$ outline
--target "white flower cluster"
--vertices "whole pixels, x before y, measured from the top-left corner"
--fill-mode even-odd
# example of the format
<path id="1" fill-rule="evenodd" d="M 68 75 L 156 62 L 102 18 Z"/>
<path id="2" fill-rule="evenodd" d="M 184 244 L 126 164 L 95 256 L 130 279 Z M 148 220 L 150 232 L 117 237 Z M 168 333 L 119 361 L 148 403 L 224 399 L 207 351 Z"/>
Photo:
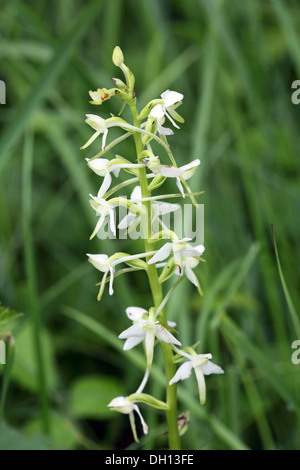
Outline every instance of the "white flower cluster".
<path id="1" fill-rule="evenodd" d="M 162 185 L 167 178 L 174 178 L 181 197 L 193 196 L 186 182 L 195 172 L 200 163 L 198 159 L 178 168 L 165 137 L 174 134 L 172 130 L 164 126 L 167 118 L 175 128 L 179 128 L 177 122 L 183 122 L 182 117 L 175 111 L 182 101 L 183 94 L 168 90 L 161 94 L 161 98 L 151 101 L 138 115 L 135 107 L 134 78 L 132 73 L 126 66 L 120 49 L 116 47 L 113 57 L 114 63 L 118 65 L 125 75 L 126 83 L 118 79 L 112 79 L 118 87 L 110 90 L 102 89 L 90 93 L 92 104 L 100 104 L 112 96 L 116 96 L 124 100 L 124 104 L 128 104 L 133 112 L 133 125 L 118 117 L 112 117 L 106 120 L 96 114 L 88 114 L 86 122 L 96 131 L 82 148 L 86 148 L 102 135 L 101 151 L 94 157 L 86 160 L 89 168 L 102 178 L 97 196 L 91 195 L 90 204 L 100 218 L 90 238 L 92 239 L 107 219 L 112 233 L 116 236 L 115 211 L 116 205 L 124 205 L 129 213 L 119 223 L 118 228 L 128 230 L 140 223 L 149 222 L 149 202 L 154 201 L 156 217 L 176 211 L 179 205 L 158 201 L 156 196 L 151 196 L 151 191 Z M 142 383 L 136 392 L 128 397 L 117 397 L 107 405 L 112 409 L 129 415 L 134 438 L 137 440 L 134 416 L 134 411 L 139 415 L 144 433 L 149 431 L 136 403 L 142 402 L 159 409 L 166 409 L 169 405 L 143 393 L 153 360 L 155 343 L 160 342 L 170 344 L 178 361 L 184 358 L 188 359 L 169 381 L 169 386 L 190 376 L 193 368 L 197 378 L 201 405 L 205 402 L 206 397 L 204 375 L 224 373 L 222 369 L 210 361 L 212 354 L 198 354 L 191 348 L 178 349 L 182 345 L 170 331 L 176 325 L 172 322 L 167 322 L 161 315 L 172 289 L 159 304 L 149 309 L 133 306 L 126 308 L 126 315 L 133 324 L 120 334 L 119 338 L 124 340 L 124 350 L 128 350 L 143 342 L 146 357 L 147 367 Z M 98 301 L 102 296 L 107 282 L 109 282 L 109 294 L 114 295 L 113 285 L 114 277 L 128 271 L 143 270 L 150 276 L 150 268 L 163 269 L 158 281 L 161 283 L 173 274 L 187 278 L 201 292 L 200 284 L 194 272 L 200 261 L 204 250 L 204 245 L 193 246 L 189 238 L 178 239 L 175 233 L 170 230 L 165 230 L 162 223 L 162 230 L 150 238 L 145 245 L 145 252 L 133 255 L 119 251 L 111 256 L 104 254 L 87 254 L 90 263 L 103 274 L 98 295 Z M 110 160 L 102 156 L 120 142 L 131 135 L 140 145 L 135 163 L 118 155 Z M 159 157 L 152 152 L 151 140 L 158 142 L 166 151 L 171 160 L 172 165 L 162 164 Z M 118 127 L 127 132 L 106 146 L 108 132 L 111 127 Z M 129 199 L 123 196 L 111 197 L 115 192 L 134 182 L 138 183 L 133 190 Z M 116 179 L 122 169 L 131 175 L 131 179 L 112 188 L 113 175 Z M 163 239 L 170 239 L 158 249 L 153 249 L 153 244 Z M 116 269 L 120 264 L 125 264 L 126 268 Z M 145 183 L 147 187 L 147 193 L 145 198 Z"/>

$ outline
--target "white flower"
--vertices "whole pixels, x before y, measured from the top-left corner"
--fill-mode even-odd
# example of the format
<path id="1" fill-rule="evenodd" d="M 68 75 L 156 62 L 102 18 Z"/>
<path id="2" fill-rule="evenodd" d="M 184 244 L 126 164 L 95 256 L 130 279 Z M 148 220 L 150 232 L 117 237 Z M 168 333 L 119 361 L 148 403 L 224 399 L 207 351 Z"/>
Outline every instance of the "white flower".
<path id="1" fill-rule="evenodd" d="M 204 404 L 206 400 L 206 387 L 205 382 L 204 375 L 217 374 L 222 374 L 224 373 L 223 369 L 209 360 L 209 359 L 213 358 L 211 354 L 203 354 L 193 355 L 180 351 L 176 349 L 179 354 L 183 355 L 190 360 L 180 366 L 172 379 L 170 380 L 169 385 L 171 385 L 181 380 L 184 380 L 190 377 L 192 369 L 194 369 L 196 376 L 198 384 L 200 403 Z"/>
<path id="2" fill-rule="evenodd" d="M 102 278 L 101 288 L 103 284 L 103 288 L 102 291 L 104 289 L 105 281 L 108 274 L 109 273 L 110 273 L 110 277 L 109 292 L 110 295 L 113 295 L 113 285 L 114 273 L 115 271 L 113 263 L 109 261 L 109 257 L 105 254 L 87 254 L 88 258 L 89 256 L 89 261 L 95 268 L 104 273 L 103 280 Z"/>
<path id="3" fill-rule="evenodd" d="M 102 184 L 98 192 L 97 196 L 102 198 L 108 190 L 111 184 L 112 180 L 111 172 L 117 177 L 119 176 L 119 173 L 122 168 L 138 168 L 142 165 L 126 163 L 122 160 L 118 163 L 114 163 L 107 159 L 103 158 L 99 158 L 91 160 L 86 159 L 89 167 L 98 175 L 104 177 Z M 113 161 L 118 161 L 118 158 Z"/>
<path id="4" fill-rule="evenodd" d="M 123 349 L 127 350 L 131 349 L 140 343 L 144 341 L 145 350 L 147 359 L 147 366 L 150 367 L 152 363 L 155 338 L 156 336 L 160 341 L 177 345 L 180 345 L 180 342 L 164 327 L 159 323 L 151 313 L 144 309 L 139 307 L 127 307 L 126 312 L 129 319 L 133 321 L 133 325 L 122 332 L 119 336 L 120 339 L 126 339 Z M 171 322 L 170 326 L 174 324 Z"/>
<path id="5" fill-rule="evenodd" d="M 103 197 L 105 193 L 106 193 L 110 186 L 112 181 L 111 172 L 113 172 L 116 177 L 118 177 L 120 171 L 120 166 L 115 167 L 117 166 L 106 167 L 110 160 L 102 158 L 98 158 L 90 161 L 87 159 L 88 166 L 98 175 L 104 177 L 102 184 L 98 192 L 98 197 Z"/>
<path id="6" fill-rule="evenodd" d="M 198 251 L 199 254 L 195 257 L 183 257 L 182 260 L 182 270 L 181 272 L 179 267 L 177 267 L 176 274 L 181 275 L 185 274 L 186 276 L 192 284 L 196 286 L 200 294 L 202 295 L 200 284 L 193 270 L 198 265 L 200 261 L 197 257 L 201 256 L 205 249 L 203 245 L 199 245 L 193 248 Z"/>
<path id="7" fill-rule="evenodd" d="M 181 193 L 184 198 L 185 196 L 184 191 L 180 180 L 182 179 L 185 181 L 192 177 L 200 163 L 199 158 L 187 164 L 178 168 L 174 166 L 161 165 L 158 169 L 158 173 L 168 178 L 176 178 L 176 182 L 177 186 Z"/>
<path id="8" fill-rule="evenodd" d="M 135 441 L 139 442 L 138 441 L 136 430 L 134 414 L 135 410 L 138 415 L 142 425 L 144 434 L 148 434 L 148 427 L 142 416 L 138 406 L 133 402 L 135 401 L 130 401 L 129 397 L 125 397 L 119 396 L 121 397 L 114 398 L 108 405 L 113 411 L 117 411 L 124 414 L 128 414 L 129 416 L 131 426 Z"/>
<path id="9" fill-rule="evenodd" d="M 96 131 L 88 141 L 81 148 L 81 149 L 85 149 L 86 148 L 101 134 L 103 134 L 102 141 L 102 150 L 104 150 L 109 127 L 112 127 L 117 124 L 112 123 L 110 124 L 106 123 L 106 120 L 97 115 L 91 114 L 87 114 L 86 117 L 87 117 L 86 122 L 88 124 Z"/>
<path id="10" fill-rule="evenodd" d="M 172 242 L 168 242 L 164 244 L 148 262 L 148 264 L 151 264 L 159 262 L 165 259 L 173 252 L 174 259 L 175 263 L 178 267 L 180 274 L 182 273 L 182 269 L 184 261 L 184 259 L 192 258 L 201 256 L 205 249 L 203 245 L 196 246 L 194 247 L 186 242 L 191 240 L 189 238 L 185 238 L 181 240 L 173 240 Z M 188 261 L 185 266 L 188 268 L 188 272 L 186 272 L 187 277 L 191 280 L 191 266 Z"/>
<path id="11" fill-rule="evenodd" d="M 106 277 L 110 272 L 109 295 L 113 295 L 114 292 L 113 287 L 113 282 L 115 270 L 115 267 L 119 264 L 128 262 L 145 257 L 149 255 L 149 253 L 143 253 L 135 255 L 125 255 L 123 253 L 119 254 L 116 254 L 109 258 L 106 254 L 87 254 L 89 261 L 95 268 L 104 273 L 101 284 L 98 296 L 98 300 L 100 300 L 105 286 Z"/>
<path id="12" fill-rule="evenodd" d="M 153 216 L 152 220 L 152 224 L 159 216 L 169 214 L 178 210 L 180 206 L 177 204 L 173 204 L 155 201 L 155 206 L 151 206 L 152 209 L 155 208 L 154 218 Z M 141 216 L 130 212 L 119 222 L 118 228 L 122 230 L 128 228 L 134 224 L 135 226 L 141 221 Z M 135 205 L 143 209 L 141 187 L 137 185 L 133 190 L 131 194 L 130 199 Z"/>
<path id="13" fill-rule="evenodd" d="M 157 121 L 157 129 L 159 134 L 164 135 L 171 135 L 175 133 L 169 128 L 162 127 L 165 121 L 165 113 L 162 104 L 158 104 L 154 106 L 149 115 L 150 118 L 155 117 Z"/>
<path id="14" fill-rule="evenodd" d="M 99 88 L 95 91 L 89 91 L 89 94 L 92 100 L 92 103 L 99 104 L 101 104 L 105 101 L 109 99 L 110 99 L 112 93 L 111 90 L 107 90 L 106 88 Z"/>
<path id="15" fill-rule="evenodd" d="M 93 208 L 100 217 L 92 234 L 90 238 L 91 240 L 100 229 L 104 222 L 106 217 L 109 216 L 110 229 L 114 236 L 116 235 L 115 216 L 114 205 L 110 203 L 104 199 L 100 197 L 95 197 L 91 195 L 89 196 L 93 199 L 89 202 Z"/>
<path id="16" fill-rule="evenodd" d="M 154 106 L 149 115 L 157 118 L 158 130 L 159 134 L 168 135 L 173 134 L 172 130 L 162 127 L 163 123 L 164 125 L 165 116 L 171 121 L 175 128 L 179 128 L 179 126 L 175 123 L 174 119 L 183 123 L 183 119 L 175 111 L 176 107 L 180 105 L 183 98 L 183 94 L 174 91 L 167 90 L 160 95 L 163 100 L 163 104 L 158 104 Z"/>
<path id="17" fill-rule="evenodd" d="M 110 407 L 113 411 L 117 411 L 129 415 L 130 422 L 134 438 L 136 442 L 139 442 L 136 431 L 135 420 L 134 415 L 134 411 L 136 411 L 140 418 L 143 429 L 144 434 L 148 434 L 148 427 L 143 418 L 138 407 L 135 403 L 135 397 L 142 392 L 144 388 L 147 383 L 149 376 L 150 369 L 147 367 L 142 381 L 135 394 L 128 396 L 130 397 L 125 397 L 121 396 L 114 399 L 106 406 Z"/>

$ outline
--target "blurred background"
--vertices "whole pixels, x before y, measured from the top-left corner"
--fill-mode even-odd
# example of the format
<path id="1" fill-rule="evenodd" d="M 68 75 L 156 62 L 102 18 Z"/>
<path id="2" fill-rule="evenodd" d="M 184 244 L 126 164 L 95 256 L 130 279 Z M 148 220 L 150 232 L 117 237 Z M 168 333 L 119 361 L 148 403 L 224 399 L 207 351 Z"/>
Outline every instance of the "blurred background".
<path id="1" fill-rule="evenodd" d="M 115 278 L 115 296 L 105 293 L 100 304 L 96 298 L 101 274 L 87 262 L 86 253 L 137 252 L 143 246 L 128 240 L 88 240 L 97 220 L 89 204 L 89 193 L 96 194 L 101 180 L 87 168 L 85 160 L 99 151 L 100 140 L 82 152 L 80 148 L 92 134 L 84 121 L 86 113 L 99 113 L 103 118 L 120 110 L 120 100 L 111 100 L 96 108 L 89 104 L 88 90 L 112 86 L 111 77 L 123 78 L 111 60 L 113 48 L 119 44 L 136 78 L 136 94 L 139 109 L 168 88 L 185 94 L 180 111 L 186 122 L 168 139 L 179 166 L 199 157 L 202 165 L 191 181 L 193 191 L 206 191 L 197 200 L 205 206 L 205 261 L 196 270 L 204 292 L 202 299 L 188 281 L 182 282 L 167 304 L 167 317 L 177 322 L 181 342 L 186 345 L 200 340 L 199 353 L 213 353 L 213 361 L 225 369 L 225 375 L 207 377 L 207 403 L 200 407 L 195 376 L 179 384 L 179 412 L 190 412 L 190 426 L 182 440 L 183 449 L 299 449 L 300 379 L 297 351 L 290 346 L 300 337 L 299 309 L 300 221 L 299 106 L 292 104 L 292 82 L 300 78 L 300 53 L 299 42 L 300 14 L 297 0 L 243 0 L 126 0 L 54 0 L 50 3 L 44 0 L 2 0 L 0 23 L 0 79 L 6 82 L 6 104 L 0 107 L 0 304 L 23 315 L 4 327 L 0 335 L 12 332 L 16 345 L 8 347 L 7 364 L 1 366 L 0 449 L 167 449 L 165 414 L 140 406 L 151 432 L 134 445 L 127 416 L 109 411 L 107 405 L 114 396 L 131 394 L 140 383 L 144 368 L 142 347 L 124 353 L 117 335 L 130 325 L 124 311 L 128 305 L 151 307 L 146 278 L 138 273 Z M 164 400 L 163 360 L 158 350 L 146 392 Z M 126 158 L 134 159 L 131 139 L 124 141 L 116 151 Z M 279 251 L 276 257 L 272 226 Z M 175 191 L 172 180 L 165 188 Z M 143 434 L 137 419 L 138 435 Z"/>

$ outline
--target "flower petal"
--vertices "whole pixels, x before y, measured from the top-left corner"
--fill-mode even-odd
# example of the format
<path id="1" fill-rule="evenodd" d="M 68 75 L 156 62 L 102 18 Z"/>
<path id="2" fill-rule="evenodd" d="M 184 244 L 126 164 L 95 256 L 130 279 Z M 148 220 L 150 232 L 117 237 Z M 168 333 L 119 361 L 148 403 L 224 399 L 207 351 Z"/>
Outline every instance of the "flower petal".
<path id="1" fill-rule="evenodd" d="M 178 204 L 174 204 L 162 202 L 158 202 L 157 200 L 156 204 L 157 210 L 158 215 L 162 215 L 169 214 L 169 213 L 177 211 L 180 207 L 180 205 Z"/>
<path id="2" fill-rule="evenodd" d="M 111 210 L 109 214 L 110 224 L 110 229 L 114 236 L 116 236 L 116 232 L 115 219 L 115 214 L 114 210 Z"/>
<path id="3" fill-rule="evenodd" d="M 145 335 L 145 331 L 142 329 L 143 325 L 141 322 L 137 322 L 139 323 L 134 324 L 122 332 L 121 333 L 118 337 L 118 338 L 122 339 L 126 339 L 132 337 L 144 337 Z"/>
<path id="4" fill-rule="evenodd" d="M 108 130 L 106 127 L 103 133 L 102 142 L 102 151 L 106 150 L 105 149 L 106 139 L 108 134 Z"/>
<path id="5" fill-rule="evenodd" d="M 108 262 L 107 264 L 108 256 L 105 254 L 87 254 L 87 255 L 89 258 L 89 262 L 95 266 L 93 267 L 95 267 L 102 272 L 107 272 L 109 269 Z"/>
<path id="6" fill-rule="evenodd" d="M 103 197 L 109 188 L 111 184 L 112 180 L 110 173 L 107 173 L 104 178 L 101 186 L 98 192 L 97 197 L 102 198 L 104 198 Z"/>
<path id="7" fill-rule="evenodd" d="M 173 166 L 163 165 L 162 165 L 159 170 L 159 173 L 164 176 L 167 177 L 177 177 L 181 175 L 181 173 L 180 169 Z"/>
<path id="8" fill-rule="evenodd" d="M 175 133 L 169 128 L 164 127 L 158 123 L 157 129 L 159 134 L 164 135 L 172 135 Z"/>
<path id="9" fill-rule="evenodd" d="M 199 395 L 201 405 L 203 405 L 205 403 L 206 399 L 206 386 L 203 372 L 202 367 L 204 366 L 199 366 L 194 368 L 197 380 L 198 385 Z"/>
<path id="10" fill-rule="evenodd" d="M 222 368 L 210 361 L 207 362 L 207 363 L 202 366 L 203 373 L 206 375 L 215 374 L 224 374 L 224 370 Z"/>
<path id="11" fill-rule="evenodd" d="M 164 104 L 166 108 L 171 106 L 176 103 L 183 100 L 184 95 L 178 92 L 169 90 L 167 90 L 161 94 L 161 98 L 164 100 Z"/>
<path id="12" fill-rule="evenodd" d="M 147 360 L 147 367 L 151 367 L 153 359 L 154 348 L 155 336 L 155 330 L 154 328 L 152 329 L 146 329 L 145 336 L 145 343 L 144 341 L 145 347 L 145 352 Z"/>
<path id="13" fill-rule="evenodd" d="M 105 168 L 106 164 L 110 161 L 108 159 L 98 158 L 93 160 L 87 161 L 88 166 L 98 175 L 101 176 L 105 176 L 106 172 L 107 174 L 107 169 Z"/>
<path id="14" fill-rule="evenodd" d="M 137 321 L 141 319 L 143 315 L 143 314 L 149 312 L 145 309 L 140 307 L 131 306 L 126 308 L 126 313 L 129 319 L 133 321 Z"/>
<path id="15" fill-rule="evenodd" d="M 109 295 L 113 295 L 114 292 L 113 287 L 114 271 L 114 269 L 111 265 L 110 267 L 110 273 L 109 290 Z"/>
<path id="16" fill-rule="evenodd" d="M 144 434 L 147 434 L 148 432 L 148 427 L 142 416 L 140 411 L 137 405 L 135 404 L 134 403 L 133 407 L 135 411 L 136 411 L 140 418 L 143 429 Z"/>
<path id="17" fill-rule="evenodd" d="M 132 412 L 133 408 L 134 405 L 130 402 L 129 402 L 127 397 L 120 396 L 115 398 L 106 406 L 116 409 L 114 410 L 126 414 L 130 414 L 128 413 Z"/>
<path id="18" fill-rule="evenodd" d="M 191 178 L 194 174 L 197 169 L 197 167 L 200 163 L 200 160 L 198 159 L 180 168 L 182 172 L 182 175 L 185 181 Z"/>
<path id="19" fill-rule="evenodd" d="M 96 138 L 102 133 L 98 131 L 94 133 L 86 143 L 82 146 L 79 148 L 82 150 L 86 148 L 93 143 Z"/>
<path id="20" fill-rule="evenodd" d="M 135 442 L 137 442 L 138 443 L 139 441 L 136 430 L 135 420 L 134 413 L 132 412 L 130 413 L 129 414 L 129 418 L 131 427 Z M 133 406 L 134 408 L 134 405 Z"/>
<path id="21" fill-rule="evenodd" d="M 181 346 L 181 343 L 165 328 L 160 324 L 157 324 L 156 327 L 156 334 L 159 340 L 164 341 L 162 342 L 174 344 Z"/>
<path id="22" fill-rule="evenodd" d="M 140 186 L 136 186 L 133 190 L 130 196 L 130 200 L 134 202 L 140 202 L 140 201 L 142 197 L 141 187 Z"/>
<path id="23" fill-rule="evenodd" d="M 185 265 L 185 274 L 187 278 L 188 278 L 190 282 L 198 288 L 199 288 L 199 282 L 196 276 L 193 271 L 189 266 Z"/>
<path id="24" fill-rule="evenodd" d="M 152 109 L 149 115 L 150 116 L 156 117 L 159 120 L 163 118 L 164 116 L 164 112 L 163 108 L 161 104 L 156 104 Z"/>
<path id="25" fill-rule="evenodd" d="M 193 366 L 191 361 L 187 361 L 179 367 L 173 378 L 170 380 L 169 385 L 171 385 L 181 380 L 184 380 L 190 377 Z"/>
<path id="26" fill-rule="evenodd" d="M 183 187 L 179 178 L 178 176 L 176 179 L 176 184 L 179 190 L 182 195 L 183 198 L 185 198 L 185 195 Z"/>
<path id="27" fill-rule="evenodd" d="M 124 352 L 125 350 L 129 350 L 133 348 L 137 345 L 141 343 L 143 341 L 144 337 L 145 336 L 137 336 L 135 337 L 131 337 L 127 338 L 125 342 L 124 343 L 123 348 Z"/>
<path id="28" fill-rule="evenodd" d="M 136 217 L 136 216 L 137 215 L 130 212 L 119 222 L 118 227 L 121 230 L 123 230 L 127 228 L 132 224 Z"/>
<path id="29" fill-rule="evenodd" d="M 90 240 L 92 240 L 95 236 L 102 226 L 105 220 L 105 215 L 103 214 L 101 214 L 99 219 L 90 237 Z"/>
<path id="30" fill-rule="evenodd" d="M 105 127 L 105 120 L 99 116 L 97 115 L 91 114 L 87 114 L 86 117 L 87 117 L 86 122 L 88 124 L 94 129 L 98 132 L 102 133 L 104 131 Z"/>
<path id="31" fill-rule="evenodd" d="M 148 264 L 152 264 L 163 260 L 167 258 L 170 254 L 172 249 L 172 243 L 168 242 L 162 246 L 157 252 L 148 262 Z"/>

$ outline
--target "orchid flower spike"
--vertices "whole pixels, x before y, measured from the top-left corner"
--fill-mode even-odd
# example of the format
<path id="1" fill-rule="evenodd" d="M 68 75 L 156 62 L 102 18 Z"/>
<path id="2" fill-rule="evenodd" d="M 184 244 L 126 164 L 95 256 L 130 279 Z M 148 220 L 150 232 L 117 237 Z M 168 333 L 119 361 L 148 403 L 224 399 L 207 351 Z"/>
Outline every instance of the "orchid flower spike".
<path id="1" fill-rule="evenodd" d="M 201 245 L 193 247 L 192 245 L 186 242 L 192 240 L 189 238 L 183 238 L 183 239 L 165 243 L 148 262 L 148 264 L 156 263 L 162 261 L 167 258 L 173 251 L 174 260 L 179 270 L 179 273 L 182 274 L 183 262 L 184 259 L 187 258 L 199 257 L 203 253 L 205 248 Z"/>
<path id="2" fill-rule="evenodd" d="M 194 369 L 198 384 L 199 395 L 200 399 L 200 403 L 203 405 L 206 400 L 206 386 L 205 382 L 204 375 L 217 374 L 223 374 L 224 372 L 222 368 L 210 361 L 213 355 L 209 354 L 189 354 L 183 351 L 178 350 L 175 346 L 176 352 L 181 355 L 189 359 L 189 360 L 180 366 L 172 379 L 170 380 L 169 385 L 171 385 L 181 380 L 184 380 L 190 377 L 192 369 Z"/>
<path id="3" fill-rule="evenodd" d="M 185 195 L 181 182 L 181 178 L 185 181 L 191 178 L 200 164 L 200 160 L 197 159 L 185 165 L 178 168 L 174 166 L 161 165 L 157 170 L 158 173 L 167 178 L 176 178 L 176 184 L 184 199 Z"/>
<path id="4" fill-rule="evenodd" d="M 174 119 L 180 122 L 185 122 L 182 118 L 175 110 L 181 103 L 182 98 L 183 100 L 183 94 L 173 91 L 167 90 L 160 95 L 163 101 L 163 104 L 158 104 L 154 106 L 149 115 L 157 118 L 158 126 L 158 131 L 160 134 L 169 135 L 173 133 L 170 129 L 163 128 L 164 119 L 165 115 L 177 129 L 179 126 L 175 123 Z"/>
<path id="5" fill-rule="evenodd" d="M 150 367 L 152 365 L 155 337 L 157 337 L 160 341 L 177 345 L 180 345 L 180 342 L 164 327 L 155 319 L 154 308 L 149 311 L 139 307 L 127 307 L 126 312 L 129 319 L 133 321 L 133 325 L 122 332 L 119 336 L 120 339 L 126 339 L 123 349 L 125 350 L 129 350 L 144 341 L 145 350 L 147 359 L 147 366 Z M 170 322 L 170 326 L 175 324 Z"/>

